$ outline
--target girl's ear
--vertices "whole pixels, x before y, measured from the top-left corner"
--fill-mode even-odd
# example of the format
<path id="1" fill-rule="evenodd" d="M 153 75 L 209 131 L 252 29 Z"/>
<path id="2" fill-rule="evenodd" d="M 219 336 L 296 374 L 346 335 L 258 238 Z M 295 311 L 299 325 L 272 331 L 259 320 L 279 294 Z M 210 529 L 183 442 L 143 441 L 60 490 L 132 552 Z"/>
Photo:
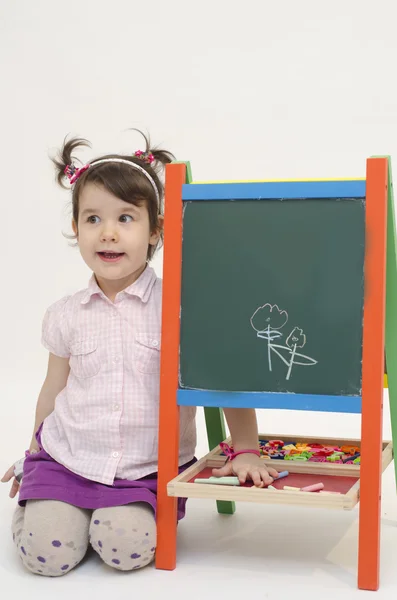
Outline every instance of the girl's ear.
<path id="1" fill-rule="evenodd" d="M 158 226 L 151 234 L 149 242 L 150 245 L 156 245 L 160 239 L 164 224 L 164 218 L 161 214 L 158 217 Z"/>

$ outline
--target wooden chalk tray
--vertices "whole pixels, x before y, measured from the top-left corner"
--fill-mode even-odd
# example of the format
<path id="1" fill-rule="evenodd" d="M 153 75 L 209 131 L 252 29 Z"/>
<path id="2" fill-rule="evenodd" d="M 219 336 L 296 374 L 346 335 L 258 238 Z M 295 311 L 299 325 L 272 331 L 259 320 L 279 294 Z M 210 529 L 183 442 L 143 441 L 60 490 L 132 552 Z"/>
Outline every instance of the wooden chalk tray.
<path id="1" fill-rule="evenodd" d="M 360 495 L 360 465 L 352 464 L 336 464 L 329 462 L 309 462 L 263 458 L 264 463 L 280 471 L 289 471 L 289 476 L 273 483 L 276 489 L 256 488 L 251 481 L 242 486 L 232 486 L 194 483 L 195 478 L 208 478 L 212 476 L 212 469 L 223 465 L 226 462 L 219 445 L 188 469 L 168 483 L 167 490 L 169 496 L 177 497 L 211 499 L 230 501 L 241 501 L 265 504 L 282 504 L 352 510 L 358 502 Z M 270 434 L 259 434 L 259 440 L 282 439 L 287 445 L 295 440 L 309 444 L 317 442 L 326 445 L 351 445 L 360 447 L 360 439 L 339 439 Z M 383 472 L 393 459 L 393 444 L 389 440 L 382 443 L 382 470 Z M 322 493 L 284 490 L 284 486 L 300 488 L 320 482 L 325 485 Z M 230 445 L 229 438 L 224 441 Z"/>

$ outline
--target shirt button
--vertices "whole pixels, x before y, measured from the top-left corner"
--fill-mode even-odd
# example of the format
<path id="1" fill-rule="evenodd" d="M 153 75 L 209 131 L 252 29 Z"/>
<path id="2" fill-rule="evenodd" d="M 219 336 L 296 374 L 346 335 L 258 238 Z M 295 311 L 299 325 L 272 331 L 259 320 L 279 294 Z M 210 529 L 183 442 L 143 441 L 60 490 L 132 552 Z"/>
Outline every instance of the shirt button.
<path id="1" fill-rule="evenodd" d="M 118 363 L 120 359 L 120 358 L 119 356 L 115 356 L 114 359 L 113 363 L 114 361 L 114 363 Z"/>
<path id="2" fill-rule="evenodd" d="M 114 404 L 113 406 L 113 410 L 116 411 L 118 411 L 120 407 L 118 404 Z"/>
<path id="3" fill-rule="evenodd" d="M 159 346 L 159 342 L 156 340 L 152 340 L 151 344 L 152 344 L 153 347 L 157 347 Z"/>
<path id="4" fill-rule="evenodd" d="M 117 452 L 113 452 L 112 455 L 113 458 L 117 458 L 119 457 L 119 453 Z"/>

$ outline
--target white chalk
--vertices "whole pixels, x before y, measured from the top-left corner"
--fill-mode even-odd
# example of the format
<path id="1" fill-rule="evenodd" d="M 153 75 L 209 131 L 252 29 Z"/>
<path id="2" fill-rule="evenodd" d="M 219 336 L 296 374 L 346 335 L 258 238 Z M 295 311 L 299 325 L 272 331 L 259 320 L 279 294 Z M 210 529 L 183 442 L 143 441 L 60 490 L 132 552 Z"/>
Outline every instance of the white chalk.
<path id="1" fill-rule="evenodd" d="M 211 477 L 207 479 L 203 479 L 197 478 L 194 481 L 194 483 L 204 484 L 221 485 L 226 485 L 239 486 L 240 484 L 238 477 Z"/>

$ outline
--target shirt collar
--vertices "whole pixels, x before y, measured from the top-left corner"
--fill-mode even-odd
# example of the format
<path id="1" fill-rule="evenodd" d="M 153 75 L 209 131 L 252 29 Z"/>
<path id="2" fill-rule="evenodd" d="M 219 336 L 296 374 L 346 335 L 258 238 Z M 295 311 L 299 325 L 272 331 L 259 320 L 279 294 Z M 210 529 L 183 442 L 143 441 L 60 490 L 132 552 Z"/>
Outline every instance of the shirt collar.
<path id="1" fill-rule="evenodd" d="M 142 302 L 146 303 L 149 299 L 153 286 L 157 279 L 157 277 L 152 267 L 147 266 L 143 272 L 135 282 L 118 294 L 122 294 L 124 293 L 128 295 L 140 298 Z M 104 295 L 98 284 L 94 275 L 94 273 L 90 279 L 88 287 L 85 291 L 81 300 L 81 304 L 87 304 L 95 294 L 104 297 Z"/>

